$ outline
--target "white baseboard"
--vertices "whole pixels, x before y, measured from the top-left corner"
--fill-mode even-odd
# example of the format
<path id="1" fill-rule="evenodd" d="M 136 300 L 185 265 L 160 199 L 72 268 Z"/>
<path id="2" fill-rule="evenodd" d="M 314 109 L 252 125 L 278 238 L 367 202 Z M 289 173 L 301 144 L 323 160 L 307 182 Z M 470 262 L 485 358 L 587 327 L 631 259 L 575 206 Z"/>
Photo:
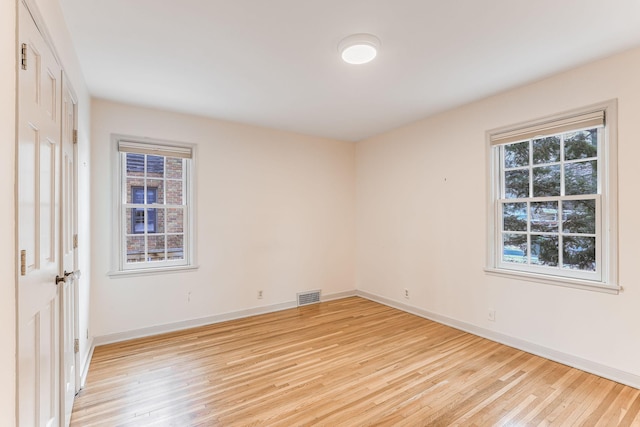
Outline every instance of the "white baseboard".
<path id="1" fill-rule="evenodd" d="M 86 382 L 89 369 L 95 347 L 95 339 L 91 338 L 88 343 L 89 350 L 86 354 L 85 358 L 80 375 L 80 389 L 84 388 Z"/>
<path id="2" fill-rule="evenodd" d="M 325 296 L 321 294 L 321 300 L 322 302 L 335 300 L 351 297 L 357 296 L 357 291 L 353 290 L 354 291 L 349 291 L 338 293 L 330 294 Z"/>
<path id="3" fill-rule="evenodd" d="M 284 310 L 296 307 L 295 301 L 267 306 L 258 307 L 240 311 L 227 313 L 188 320 L 144 328 L 117 333 L 98 336 L 94 337 L 94 345 L 97 346 L 140 338 L 188 329 L 201 326 L 263 314 Z"/>
<path id="4" fill-rule="evenodd" d="M 233 320 L 252 316 L 280 311 L 296 307 L 296 301 L 291 301 L 283 303 L 259 307 L 233 312 L 216 315 L 161 325 L 94 337 L 92 345 L 97 346 L 166 333 Z M 356 290 L 325 295 L 321 295 L 321 301 L 327 301 L 356 296 Z"/>
<path id="5" fill-rule="evenodd" d="M 356 291 L 356 295 L 433 321 L 518 349 L 543 357 L 550 360 L 582 370 L 632 387 L 640 389 L 640 376 L 570 354 L 559 351 L 494 331 L 434 313 L 374 294 L 363 291 Z"/>

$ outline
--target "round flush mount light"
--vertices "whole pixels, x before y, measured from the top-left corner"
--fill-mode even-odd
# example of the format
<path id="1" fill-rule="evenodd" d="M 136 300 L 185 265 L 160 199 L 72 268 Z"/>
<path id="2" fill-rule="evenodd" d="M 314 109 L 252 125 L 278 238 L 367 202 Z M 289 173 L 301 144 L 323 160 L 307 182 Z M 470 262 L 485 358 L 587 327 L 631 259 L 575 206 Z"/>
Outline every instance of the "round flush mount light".
<path id="1" fill-rule="evenodd" d="M 343 39 L 338 46 L 338 50 L 343 60 L 348 63 L 357 65 L 367 63 L 371 61 L 376 57 L 378 49 L 380 45 L 380 40 L 376 37 L 370 34 L 354 34 Z"/>

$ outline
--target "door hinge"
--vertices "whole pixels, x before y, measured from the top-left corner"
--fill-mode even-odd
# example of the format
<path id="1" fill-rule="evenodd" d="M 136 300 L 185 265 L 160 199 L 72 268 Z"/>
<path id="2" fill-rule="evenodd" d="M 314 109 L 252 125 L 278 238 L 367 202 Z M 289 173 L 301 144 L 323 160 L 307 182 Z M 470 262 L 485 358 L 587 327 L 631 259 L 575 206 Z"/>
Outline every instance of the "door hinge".
<path id="1" fill-rule="evenodd" d="M 78 131 L 74 129 L 73 132 L 73 143 L 76 144 L 78 143 Z"/>
<path id="2" fill-rule="evenodd" d="M 73 239 L 73 249 L 77 249 L 78 247 L 78 234 L 74 234 Z"/>
<path id="3" fill-rule="evenodd" d="M 26 70 L 27 68 L 27 44 L 25 43 L 24 42 L 21 46 L 21 66 L 22 70 Z"/>
<path id="4" fill-rule="evenodd" d="M 25 276 L 26 274 L 26 250 L 21 250 L 20 253 L 20 272 L 21 276 Z"/>
<path id="5" fill-rule="evenodd" d="M 79 339 L 76 338 L 74 341 L 74 353 L 79 353 Z"/>

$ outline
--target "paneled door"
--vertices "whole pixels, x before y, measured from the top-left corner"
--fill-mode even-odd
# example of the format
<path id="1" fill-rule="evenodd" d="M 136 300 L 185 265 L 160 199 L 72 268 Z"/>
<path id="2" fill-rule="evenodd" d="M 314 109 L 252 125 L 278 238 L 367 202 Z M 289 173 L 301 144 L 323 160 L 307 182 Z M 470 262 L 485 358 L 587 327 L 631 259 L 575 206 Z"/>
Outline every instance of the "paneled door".
<path id="1" fill-rule="evenodd" d="M 61 343 L 62 347 L 61 392 L 61 416 L 64 422 L 63 426 L 69 426 L 75 396 L 79 388 L 79 376 L 77 371 L 78 361 L 78 350 L 77 343 L 78 333 L 76 312 L 77 308 L 78 277 L 79 273 L 76 269 L 77 257 L 77 217 L 76 152 L 75 147 L 76 135 L 76 121 L 77 101 L 74 93 L 67 79 L 62 78 L 62 100 L 61 171 L 62 175 L 61 194 L 61 242 L 61 270 L 66 280 L 60 284 L 61 314 Z"/>
<path id="2" fill-rule="evenodd" d="M 18 381 L 18 421 L 20 426 L 58 426 L 60 409 L 60 332 L 58 275 L 60 264 L 60 181 L 60 167 L 61 103 L 60 92 L 61 68 L 51 50 L 40 33 L 25 5 L 19 1 L 18 115 L 17 172 L 18 188 L 17 229 L 19 277 L 17 286 L 18 310 L 18 350 L 17 359 Z"/>

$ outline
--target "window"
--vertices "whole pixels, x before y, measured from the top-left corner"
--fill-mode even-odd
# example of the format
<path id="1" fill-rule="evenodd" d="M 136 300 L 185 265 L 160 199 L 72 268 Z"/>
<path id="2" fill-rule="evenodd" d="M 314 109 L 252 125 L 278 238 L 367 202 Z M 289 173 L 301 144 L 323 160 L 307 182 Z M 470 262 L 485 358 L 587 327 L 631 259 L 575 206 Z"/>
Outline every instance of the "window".
<path id="1" fill-rule="evenodd" d="M 514 274 L 526 278 L 587 289 L 601 289 L 617 292 L 616 278 L 615 175 L 615 131 L 610 124 L 615 123 L 615 102 L 488 133 L 491 175 L 488 272 Z"/>
<path id="2" fill-rule="evenodd" d="M 189 145 L 169 143 L 126 137 L 114 136 L 118 159 L 119 169 L 117 180 L 118 237 L 116 258 L 118 262 L 116 270 L 122 272 L 140 272 L 152 270 L 190 267 L 193 263 L 193 230 L 192 207 L 193 147 Z"/>

